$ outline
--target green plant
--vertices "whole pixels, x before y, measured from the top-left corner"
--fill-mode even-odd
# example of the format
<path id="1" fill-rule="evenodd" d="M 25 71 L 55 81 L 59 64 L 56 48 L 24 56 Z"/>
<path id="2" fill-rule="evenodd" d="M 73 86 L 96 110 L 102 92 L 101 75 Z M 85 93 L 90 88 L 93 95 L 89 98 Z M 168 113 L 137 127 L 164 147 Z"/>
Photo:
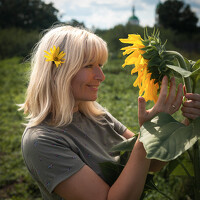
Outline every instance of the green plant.
<path id="1" fill-rule="evenodd" d="M 200 116 L 194 120 L 190 120 L 190 125 L 186 126 L 176 120 L 168 114 L 164 113 L 159 113 L 152 119 L 144 123 L 140 129 L 141 134 L 139 140 L 142 142 L 147 153 L 147 158 L 170 162 L 177 159 L 173 166 L 170 170 L 173 171 L 173 169 L 179 165 L 184 169 L 187 176 L 191 179 L 194 190 L 192 196 L 196 200 L 200 199 L 200 149 L 199 145 L 200 131 Z M 166 75 L 170 77 L 172 73 L 173 76 L 182 77 L 188 93 L 195 92 L 200 75 L 200 60 L 195 62 L 184 59 L 182 55 L 175 51 L 169 51 L 165 50 L 165 44 L 163 45 L 160 40 L 158 31 L 154 31 L 152 35 L 148 35 L 147 31 L 145 31 L 144 41 L 139 35 L 131 34 L 128 39 L 119 39 L 124 43 L 131 43 L 132 45 L 121 49 L 126 51 L 123 53 L 128 55 L 123 66 L 128 65 L 133 65 L 134 67 L 132 73 L 138 72 L 138 77 L 133 85 L 140 87 L 140 95 L 144 93 L 144 97 L 147 100 L 154 100 L 156 103 L 156 98 L 157 94 L 154 94 L 155 97 L 151 97 L 152 94 L 148 91 L 159 91 L 158 87 L 163 76 Z M 128 153 L 133 149 L 135 137 L 128 142 L 121 144 L 113 149 L 120 152 L 123 157 L 125 152 Z M 123 168 L 122 163 L 116 164 L 109 167 L 107 162 L 100 165 L 105 174 L 109 174 L 108 171 L 113 171 L 120 173 Z M 188 152 L 190 160 L 190 166 L 192 163 L 194 175 L 193 177 L 184 164 L 184 160 L 178 159 L 177 158 L 186 151 Z M 150 189 L 156 190 L 169 199 L 171 198 L 155 187 L 154 183 L 147 179 L 146 186 Z M 146 78 L 151 87 L 144 81 Z M 149 81 L 155 82 L 150 85 Z M 113 181 L 118 177 L 115 174 L 115 178 Z M 125 154 L 127 156 L 130 154 Z"/>

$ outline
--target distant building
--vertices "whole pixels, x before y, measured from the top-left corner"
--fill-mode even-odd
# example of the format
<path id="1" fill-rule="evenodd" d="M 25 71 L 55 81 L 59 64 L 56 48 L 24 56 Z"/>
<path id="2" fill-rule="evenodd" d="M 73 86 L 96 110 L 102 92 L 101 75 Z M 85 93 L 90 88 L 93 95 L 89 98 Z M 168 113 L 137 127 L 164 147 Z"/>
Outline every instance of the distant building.
<path id="1" fill-rule="evenodd" d="M 128 23 L 132 25 L 139 25 L 139 20 L 137 16 L 135 16 L 135 8 L 133 5 L 132 10 L 132 16 L 129 18 Z"/>

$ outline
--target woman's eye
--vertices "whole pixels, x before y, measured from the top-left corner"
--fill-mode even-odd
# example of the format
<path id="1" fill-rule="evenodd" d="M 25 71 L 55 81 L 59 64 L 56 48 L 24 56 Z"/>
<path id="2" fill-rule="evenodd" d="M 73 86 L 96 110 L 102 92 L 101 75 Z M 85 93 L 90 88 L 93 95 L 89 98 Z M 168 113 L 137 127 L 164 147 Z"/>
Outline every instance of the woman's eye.
<path id="1" fill-rule="evenodd" d="M 88 65 L 83 68 L 92 68 L 92 65 Z"/>

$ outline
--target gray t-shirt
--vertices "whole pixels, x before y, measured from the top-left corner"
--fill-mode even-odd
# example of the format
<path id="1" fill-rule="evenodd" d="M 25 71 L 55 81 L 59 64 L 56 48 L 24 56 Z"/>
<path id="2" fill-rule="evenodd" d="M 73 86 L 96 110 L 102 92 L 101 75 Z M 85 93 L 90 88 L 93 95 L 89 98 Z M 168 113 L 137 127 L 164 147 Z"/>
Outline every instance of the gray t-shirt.
<path id="1" fill-rule="evenodd" d="M 108 161 L 117 162 L 119 157 L 118 155 L 109 153 L 110 148 L 125 139 L 122 135 L 127 128 L 111 115 L 108 112 L 103 121 L 103 126 L 89 119 L 83 114 L 79 112 L 74 113 L 72 123 L 66 126 L 57 128 L 49 126 L 44 122 L 36 127 L 26 128 L 22 137 L 22 152 L 26 166 L 34 179 L 36 180 L 42 194 L 43 199 L 48 200 L 61 200 L 62 198 L 55 194 L 53 191 L 57 185 L 77 172 L 85 165 L 87 165 L 103 179 L 104 179 L 103 175 L 99 166 L 99 163 Z"/>

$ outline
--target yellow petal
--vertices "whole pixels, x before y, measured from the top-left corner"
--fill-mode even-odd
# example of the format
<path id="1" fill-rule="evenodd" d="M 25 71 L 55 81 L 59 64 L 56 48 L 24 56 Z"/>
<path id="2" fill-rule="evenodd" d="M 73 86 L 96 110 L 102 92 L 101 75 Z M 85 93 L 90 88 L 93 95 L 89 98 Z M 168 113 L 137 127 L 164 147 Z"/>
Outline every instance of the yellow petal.
<path id="1" fill-rule="evenodd" d="M 43 51 L 46 53 L 51 56 L 51 53 L 47 52 L 49 51 Z"/>

